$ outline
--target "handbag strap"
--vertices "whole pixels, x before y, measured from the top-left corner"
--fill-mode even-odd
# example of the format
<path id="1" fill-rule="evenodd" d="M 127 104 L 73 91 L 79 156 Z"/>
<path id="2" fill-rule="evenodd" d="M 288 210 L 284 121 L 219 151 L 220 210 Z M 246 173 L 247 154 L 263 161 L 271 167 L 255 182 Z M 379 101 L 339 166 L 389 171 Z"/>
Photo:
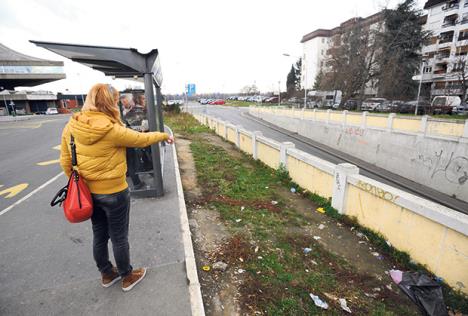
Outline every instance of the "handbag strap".
<path id="1" fill-rule="evenodd" d="M 71 150 L 72 166 L 72 170 L 77 166 L 77 162 L 76 147 L 73 135 L 71 133 L 70 146 Z"/>

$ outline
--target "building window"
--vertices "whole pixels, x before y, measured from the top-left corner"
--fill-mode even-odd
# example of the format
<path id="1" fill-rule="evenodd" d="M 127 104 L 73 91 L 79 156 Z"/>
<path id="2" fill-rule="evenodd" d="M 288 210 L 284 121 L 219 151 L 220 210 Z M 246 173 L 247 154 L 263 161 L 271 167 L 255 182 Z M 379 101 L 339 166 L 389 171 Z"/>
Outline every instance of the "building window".
<path id="1" fill-rule="evenodd" d="M 423 73 L 431 73 L 432 71 L 432 67 L 428 66 L 430 67 L 427 66 L 423 68 Z"/>
<path id="2" fill-rule="evenodd" d="M 444 32 L 439 35 L 439 44 L 441 44 L 451 42 L 453 41 L 454 31 L 450 31 L 448 32 Z"/>
<path id="3" fill-rule="evenodd" d="M 465 30 L 460 30 L 458 37 L 458 41 L 467 40 L 468 38 L 468 29 L 463 29 Z"/>

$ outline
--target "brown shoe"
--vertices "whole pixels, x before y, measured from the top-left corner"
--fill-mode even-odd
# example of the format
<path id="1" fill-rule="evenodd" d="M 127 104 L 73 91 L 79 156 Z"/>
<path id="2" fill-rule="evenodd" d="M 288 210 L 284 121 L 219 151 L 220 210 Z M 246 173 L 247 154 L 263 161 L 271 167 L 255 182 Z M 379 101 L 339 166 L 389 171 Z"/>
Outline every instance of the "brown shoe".
<path id="1" fill-rule="evenodd" d="M 146 273 L 146 268 L 138 268 L 140 269 L 135 269 L 128 275 L 122 279 L 122 290 L 126 292 L 127 291 L 129 291 L 145 277 Z"/>
<path id="2" fill-rule="evenodd" d="M 111 272 L 108 274 L 102 274 L 102 276 L 101 285 L 106 288 L 110 287 L 112 285 L 122 278 L 118 274 L 117 268 L 113 267 L 112 266 Z"/>

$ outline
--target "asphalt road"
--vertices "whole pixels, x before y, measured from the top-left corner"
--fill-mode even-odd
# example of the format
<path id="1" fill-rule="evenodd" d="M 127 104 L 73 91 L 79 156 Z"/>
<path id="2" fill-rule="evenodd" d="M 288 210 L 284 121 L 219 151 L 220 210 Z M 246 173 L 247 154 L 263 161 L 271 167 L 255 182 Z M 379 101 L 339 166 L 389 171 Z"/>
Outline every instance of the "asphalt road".
<path id="1" fill-rule="evenodd" d="M 57 147 L 60 143 L 60 138 L 62 130 L 69 118 L 69 115 L 58 115 L 54 116 L 39 116 L 27 121 L 7 122 L 0 122 L 0 192 L 13 188 L 19 188 L 12 193 L 6 192 L 0 195 L 0 212 L 25 196 L 61 172 L 61 169 L 58 162 L 60 152 Z M 7 195 L 15 195 L 10 197 Z"/>
<path id="2" fill-rule="evenodd" d="M 301 150 L 318 157 L 336 164 L 347 162 L 357 165 L 360 169 L 360 174 L 432 201 L 443 205 L 458 211 L 468 214 L 468 203 L 465 202 L 395 174 L 359 159 L 333 149 L 294 133 L 284 130 L 273 125 L 250 116 L 248 113 L 248 108 L 217 106 L 201 106 L 197 103 L 191 103 L 189 106 L 190 111 L 196 111 L 201 112 L 206 110 L 206 114 L 231 122 L 232 124 L 239 125 L 250 131 L 260 131 L 265 136 L 280 142 L 293 142 L 297 149 Z"/>

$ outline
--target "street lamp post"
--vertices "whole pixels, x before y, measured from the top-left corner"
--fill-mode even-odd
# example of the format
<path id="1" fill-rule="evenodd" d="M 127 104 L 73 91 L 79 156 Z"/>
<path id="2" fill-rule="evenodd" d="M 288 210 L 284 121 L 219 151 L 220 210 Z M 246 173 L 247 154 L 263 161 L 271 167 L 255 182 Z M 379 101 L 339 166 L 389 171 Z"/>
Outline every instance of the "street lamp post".
<path id="1" fill-rule="evenodd" d="M 16 117 L 16 113 L 15 104 L 11 99 L 9 106 L 11 106 L 12 111 L 12 115 L 15 117 Z"/>
<path id="2" fill-rule="evenodd" d="M 9 116 L 10 114 L 8 106 L 6 100 L 4 92 L 2 95 L 3 95 L 3 99 L 6 111 L 7 111 L 7 115 Z M 0 91 L 6 90 L 5 89 L 4 87 L 0 87 Z"/>
<path id="3" fill-rule="evenodd" d="M 278 106 L 281 106 L 281 81 L 278 81 Z"/>
<path id="4" fill-rule="evenodd" d="M 417 100 L 415 108 L 415 115 L 419 114 L 418 113 L 418 111 L 420 96 L 422 84 L 423 74 L 423 69 L 425 61 L 424 58 L 421 62 L 420 73 L 420 77 L 418 89 Z"/>

